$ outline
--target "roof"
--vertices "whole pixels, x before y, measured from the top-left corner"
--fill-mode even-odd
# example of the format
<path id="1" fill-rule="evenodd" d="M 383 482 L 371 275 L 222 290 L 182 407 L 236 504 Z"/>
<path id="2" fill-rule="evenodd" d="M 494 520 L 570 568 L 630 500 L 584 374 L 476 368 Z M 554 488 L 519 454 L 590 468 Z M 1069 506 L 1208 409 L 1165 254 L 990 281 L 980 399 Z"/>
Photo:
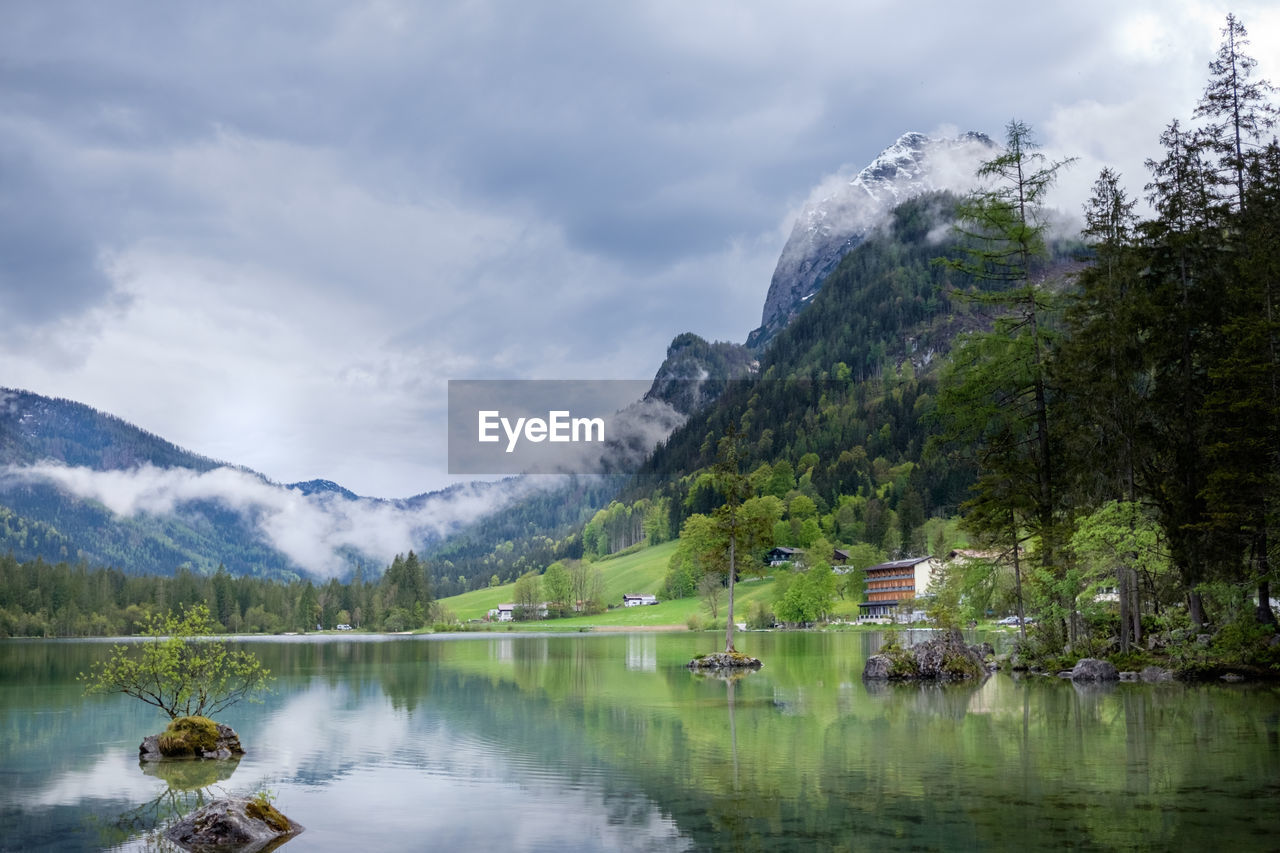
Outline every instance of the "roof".
<path id="1" fill-rule="evenodd" d="M 908 558 L 900 560 L 887 562 L 872 566 L 866 571 L 872 571 L 880 569 L 896 569 L 913 567 L 918 564 L 934 558 L 930 555 L 928 556 Z"/>
<path id="2" fill-rule="evenodd" d="M 993 561 L 998 559 L 1002 556 L 999 551 L 989 550 L 961 549 L 954 549 L 948 553 L 947 558 L 949 560 L 961 559 L 970 560 L 984 560 Z"/>

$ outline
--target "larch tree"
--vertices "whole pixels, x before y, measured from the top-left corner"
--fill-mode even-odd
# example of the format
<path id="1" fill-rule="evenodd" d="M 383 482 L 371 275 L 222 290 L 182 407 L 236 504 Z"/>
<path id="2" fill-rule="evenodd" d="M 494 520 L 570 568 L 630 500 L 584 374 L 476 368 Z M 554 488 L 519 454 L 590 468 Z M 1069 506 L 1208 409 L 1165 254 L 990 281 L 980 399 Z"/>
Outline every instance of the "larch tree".
<path id="1" fill-rule="evenodd" d="M 1015 119 L 1007 124 L 1005 151 L 981 166 L 977 174 L 987 185 L 971 193 L 958 209 L 956 229 L 964 241 L 962 257 L 943 259 L 944 264 L 985 284 L 987 289 L 969 298 L 998 312 L 993 332 L 969 335 L 955 348 L 940 388 L 935 417 L 942 431 L 934 444 L 956 448 L 974 458 L 980 468 L 974 496 L 966 505 L 969 526 L 990 539 L 1008 541 L 1015 555 L 1024 525 L 1039 539 L 1038 556 L 1045 567 L 1054 563 L 1057 507 L 1054 454 L 1050 432 L 1050 398 L 1047 369 L 1052 333 L 1047 321 L 1053 295 L 1033 279 L 1038 265 L 1048 256 L 1045 200 L 1059 173 L 1071 160 L 1049 161 L 1038 149 L 1029 126 Z"/>

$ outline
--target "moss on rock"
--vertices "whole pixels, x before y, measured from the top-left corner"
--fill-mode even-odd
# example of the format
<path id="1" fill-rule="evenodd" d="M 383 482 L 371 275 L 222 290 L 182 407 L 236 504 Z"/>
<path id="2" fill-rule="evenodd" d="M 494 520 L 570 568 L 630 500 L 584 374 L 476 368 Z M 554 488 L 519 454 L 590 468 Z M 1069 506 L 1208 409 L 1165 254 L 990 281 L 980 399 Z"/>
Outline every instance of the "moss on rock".
<path id="1" fill-rule="evenodd" d="M 738 652 L 734 651 L 699 655 L 689 662 L 687 667 L 693 669 L 720 669 L 743 668 L 759 668 L 763 665 L 760 660 Z"/>
<path id="2" fill-rule="evenodd" d="M 268 798 L 258 796 L 250 799 L 245 807 L 245 812 L 249 817 L 260 820 L 279 832 L 289 832 L 292 827 L 290 821 L 272 805 Z"/>
<path id="3" fill-rule="evenodd" d="M 175 718 L 164 731 L 157 735 L 151 735 L 144 739 L 139 749 L 141 761 L 156 761 L 172 758 L 178 759 L 189 758 L 224 759 L 243 754 L 244 751 L 234 730 L 229 727 L 202 716 Z"/>

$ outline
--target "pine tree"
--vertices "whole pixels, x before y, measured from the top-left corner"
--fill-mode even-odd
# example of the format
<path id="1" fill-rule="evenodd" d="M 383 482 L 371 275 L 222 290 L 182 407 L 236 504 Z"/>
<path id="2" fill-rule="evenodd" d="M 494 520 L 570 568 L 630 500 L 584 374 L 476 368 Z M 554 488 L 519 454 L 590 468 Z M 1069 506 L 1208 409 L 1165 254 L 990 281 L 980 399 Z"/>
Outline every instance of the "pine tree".
<path id="1" fill-rule="evenodd" d="M 1247 149 L 1262 140 L 1265 132 L 1275 126 L 1277 110 L 1267 99 L 1276 89 L 1266 80 L 1251 80 L 1257 61 L 1243 52 L 1249 43 L 1245 26 L 1230 13 L 1222 33 L 1223 41 L 1214 60 L 1209 65 L 1211 77 L 1194 115 L 1198 118 L 1207 118 L 1211 120 L 1206 129 L 1206 137 L 1212 149 L 1220 155 L 1220 164 L 1235 188 L 1237 209 L 1243 209 L 1245 204 L 1248 167 Z"/>
<path id="2" fill-rule="evenodd" d="M 1209 523 L 1204 496 L 1209 467 L 1203 451 L 1208 438 L 1203 409 L 1215 330 L 1221 326 L 1223 271 L 1222 235 L 1229 210 L 1216 194 L 1218 178 L 1205 158 L 1206 146 L 1195 134 L 1187 134 L 1175 120 L 1161 136 L 1164 158 L 1147 162 L 1153 180 L 1146 187 L 1157 218 L 1142 225 L 1143 286 L 1150 303 L 1149 321 L 1140 333 L 1153 387 L 1150 397 L 1150 450 L 1142 470 L 1146 491 L 1156 505 L 1187 594 L 1191 619 L 1200 627 L 1207 623 L 1198 586 L 1211 577 L 1228 552 Z"/>
<path id="3" fill-rule="evenodd" d="M 1150 384 L 1139 331 L 1146 323 L 1144 297 L 1139 284 L 1140 256 L 1135 250 L 1136 202 L 1128 198 L 1115 171 L 1104 169 L 1095 183 L 1093 195 L 1085 207 L 1084 237 L 1093 253 L 1093 263 L 1078 276 L 1078 287 L 1066 312 L 1066 341 L 1055 358 L 1054 371 L 1064 392 L 1064 478 L 1071 488 L 1071 504 L 1085 509 L 1113 500 L 1136 506 L 1141 439 Z M 1120 613 L 1120 642 L 1122 652 L 1142 637 L 1135 554 L 1116 563 Z"/>
<path id="4" fill-rule="evenodd" d="M 1269 551 L 1276 544 L 1280 510 L 1280 329 L 1275 306 L 1280 296 L 1280 147 L 1273 143 L 1251 161 L 1244 205 L 1236 223 L 1231 269 L 1223 294 L 1227 315 L 1217 338 L 1220 348 L 1208 373 L 1211 384 L 1203 404 L 1209 440 L 1204 452 L 1210 466 L 1204 489 L 1209 517 L 1227 536 L 1236 537 L 1247 555 L 1241 559 L 1246 579 L 1258 585 L 1258 621 L 1271 625 L 1277 623 L 1269 605 L 1271 569 Z"/>

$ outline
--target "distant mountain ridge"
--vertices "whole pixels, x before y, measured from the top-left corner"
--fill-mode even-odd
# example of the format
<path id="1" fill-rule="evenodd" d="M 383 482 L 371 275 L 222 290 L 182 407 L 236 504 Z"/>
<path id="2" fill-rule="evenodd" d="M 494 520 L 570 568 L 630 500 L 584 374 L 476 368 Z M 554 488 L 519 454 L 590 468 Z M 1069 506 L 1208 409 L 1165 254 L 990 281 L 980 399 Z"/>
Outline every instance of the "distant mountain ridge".
<path id="1" fill-rule="evenodd" d="M 934 138 L 915 131 L 903 134 L 851 180 L 832 188 L 828 183 L 814 189 L 796 221 L 776 265 L 763 308 L 761 326 L 748 335 L 747 347 L 759 351 L 806 306 L 841 260 L 878 225 L 888 220 L 889 214 L 898 204 L 926 193 L 944 190 L 963 192 L 974 186 L 976 169 L 1000 148 L 986 135 L 971 131 L 955 137 Z"/>
<path id="2" fill-rule="evenodd" d="M 283 577 L 342 574 L 358 563 L 380 570 L 393 553 L 423 547 L 458 528 L 475 515 L 521 494 L 511 483 L 465 483 L 399 500 L 363 497 L 327 479 L 287 484 L 275 483 L 261 473 L 193 453 L 115 416 L 74 401 L 47 397 L 19 389 L 0 388 L 0 553 L 12 552 L 21 559 L 69 560 L 119 567 L 131 572 L 168 574 L 183 566 L 203 573 L 223 564 L 231 573 Z"/>
<path id="3" fill-rule="evenodd" d="M 189 451 L 117 417 L 72 400 L 47 397 L 19 389 L 0 388 L 0 466 L 30 464 L 53 459 L 69 466 L 81 466 L 100 471 L 129 469 L 145 462 L 160 467 L 181 467 L 199 471 L 208 471 L 228 464 Z"/>

